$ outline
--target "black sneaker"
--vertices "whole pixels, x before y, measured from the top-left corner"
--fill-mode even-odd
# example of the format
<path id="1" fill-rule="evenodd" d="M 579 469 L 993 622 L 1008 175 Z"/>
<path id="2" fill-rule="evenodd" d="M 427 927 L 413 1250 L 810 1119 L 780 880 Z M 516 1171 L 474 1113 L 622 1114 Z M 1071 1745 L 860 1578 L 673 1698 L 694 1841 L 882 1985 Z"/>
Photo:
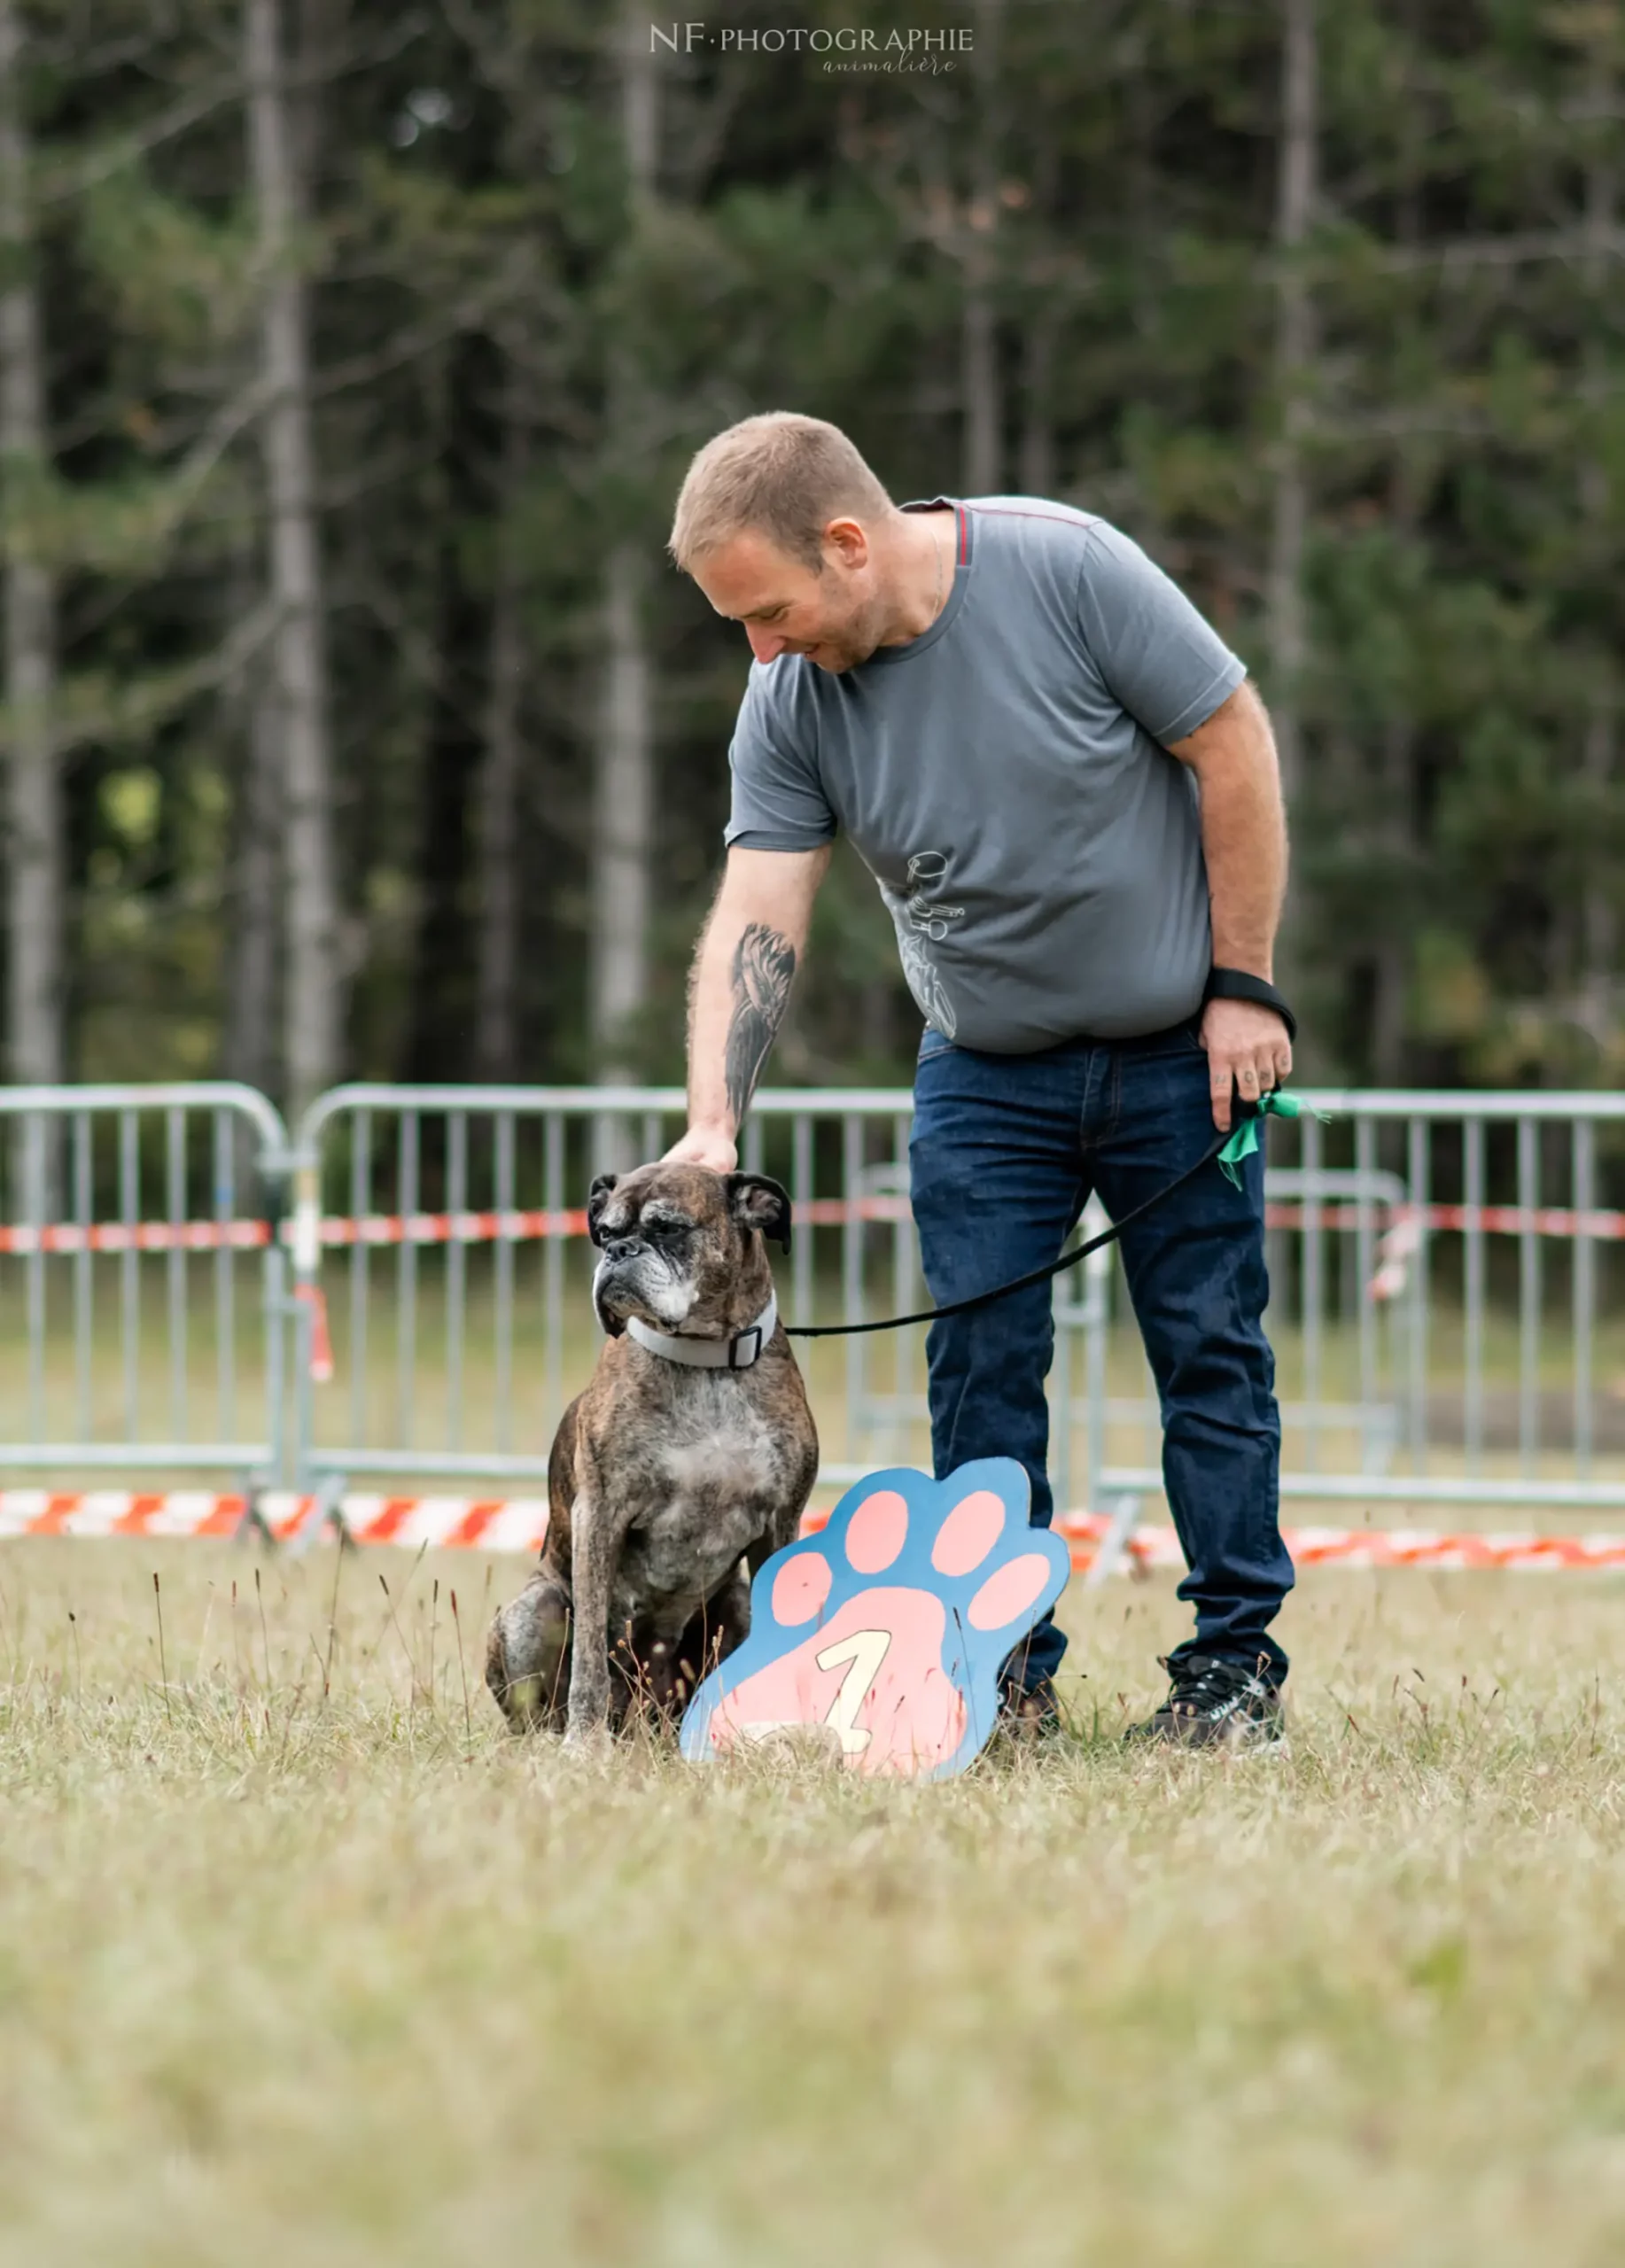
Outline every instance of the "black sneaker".
<path id="1" fill-rule="evenodd" d="M 1065 1728 L 1053 1682 L 1043 1675 L 1029 1686 L 1012 1677 L 1000 1681 L 998 1728 L 1021 1739 L 1046 1740 L 1061 1735 Z"/>
<path id="2" fill-rule="evenodd" d="M 1283 1740 L 1284 1715 L 1279 1690 L 1243 1661 L 1196 1654 L 1177 1662 L 1159 1657 L 1171 1681 L 1168 1698 L 1150 1719 L 1130 1727 L 1124 1737 L 1131 1741 L 1160 1741 L 1190 1748 L 1219 1745 L 1233 1749 L 1263 1747 Z"/>

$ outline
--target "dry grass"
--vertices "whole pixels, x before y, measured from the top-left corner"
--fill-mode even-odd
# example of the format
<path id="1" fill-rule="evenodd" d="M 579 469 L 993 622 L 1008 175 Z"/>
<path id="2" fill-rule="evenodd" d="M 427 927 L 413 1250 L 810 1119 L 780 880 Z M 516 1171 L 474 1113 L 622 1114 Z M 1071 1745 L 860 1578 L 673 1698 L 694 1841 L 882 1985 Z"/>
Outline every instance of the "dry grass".
<path id="1" fill-rule="evenodd" d="M 1289 1610 L 1297 1714 L 1287 1759 L 1128 1758 L 1112 1736 L 1184 1619 L 1161 1584 L 1071 1596 L 1081 1739 L 1038 1759 L 999 1758 L 944 1790 L 863 1785 L 809 1765 L 693 1772 L 647 1746 L 588 1763 L 503 1736 L 475 1676 L 486 1570 L 464 1555 L 421 1565 L 378 1552 L 336 1559 L 265 1560 L 228 1547 L 22 1543 L 0 1554 L 0 2262 L 23 2264 L 460 2264 L 481 2257 L 686 2268 L 999 2263 L 1434 2268 L 1625 2258 L 1625 1897 L 1619 1585 L 1591 1579 L 1311 1576 Z M 450 1585 L 472 1693 L 466 1719 Z M 162 1573 L 164 1684 L 152 1570 Z"/>

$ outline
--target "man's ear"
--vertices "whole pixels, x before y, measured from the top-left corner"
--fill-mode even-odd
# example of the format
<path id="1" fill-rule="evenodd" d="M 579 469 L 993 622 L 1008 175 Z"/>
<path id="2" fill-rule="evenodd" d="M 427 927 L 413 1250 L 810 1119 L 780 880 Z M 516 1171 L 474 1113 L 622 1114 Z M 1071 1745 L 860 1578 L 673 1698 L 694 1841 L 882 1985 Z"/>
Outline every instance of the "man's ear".
<path id="1" fill-rule="evenodd" d="M 587 1204 L 587 1230 L 589 1239 L 595 1247 L 602 1246 L 603 1240 L 599 1232 L 601 1219 L 610 1194 L 617 1185 L 618 1177 L 613 1174 L 602 1174 L 594 1180 L 589 1190 Z"/>
<path id="2" fill-rule="evenodd" d="M 726 1177 L 729 1216 L 743 1228 L 756 1230 L 778 1240 L 786 1254 L 791 1251 L 791 1200 L 781 1185 L 768 1177 L 737 1171 Z"/>

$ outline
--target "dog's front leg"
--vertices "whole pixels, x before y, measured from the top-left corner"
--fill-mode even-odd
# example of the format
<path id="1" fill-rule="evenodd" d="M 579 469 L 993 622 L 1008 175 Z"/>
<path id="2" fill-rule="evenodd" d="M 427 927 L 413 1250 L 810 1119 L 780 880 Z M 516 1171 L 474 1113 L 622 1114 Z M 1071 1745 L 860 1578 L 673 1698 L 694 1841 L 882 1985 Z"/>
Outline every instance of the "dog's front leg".
<path id="1" fill-rule="evenodd" d="M 608 1660 L 608 1621 L 612 1565 L 618 1539 L 602 1494 L 595 1489 L 579 1491 L 571 1512 L 573 1610 L 570 1684 L 567 1707 L 565 1744 L 575 1748 L 586 1745 L 608 1724 L 610 1690 Z"/>

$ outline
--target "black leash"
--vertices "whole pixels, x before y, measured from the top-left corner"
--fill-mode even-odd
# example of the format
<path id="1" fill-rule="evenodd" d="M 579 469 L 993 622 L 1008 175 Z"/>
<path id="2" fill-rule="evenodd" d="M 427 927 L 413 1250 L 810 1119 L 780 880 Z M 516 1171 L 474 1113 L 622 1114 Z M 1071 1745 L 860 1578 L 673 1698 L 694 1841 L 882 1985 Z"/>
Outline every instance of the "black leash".
<path id="1" fill-rule="evenodd" d="M 1014 1293 L 1052 1278 L 1116 1240 L 1125 1229 L 1152 1211 L 1213 1161 L 1233 1138 L 1235 1128 L 1217 1133 L 1201 1156 L 1163 1187 L 1100 1233 L 1054 1262 L 985 1293 L 910 1315 L 868 1322 L 824 1326 L 785 1326 L 788 1336 L 810 1339 L 857 1335 L 893 1330 L 980 1309 Z M 1236 1126 L 1259 1113 L 1256 1105 L 1241 1102 Z"/>

